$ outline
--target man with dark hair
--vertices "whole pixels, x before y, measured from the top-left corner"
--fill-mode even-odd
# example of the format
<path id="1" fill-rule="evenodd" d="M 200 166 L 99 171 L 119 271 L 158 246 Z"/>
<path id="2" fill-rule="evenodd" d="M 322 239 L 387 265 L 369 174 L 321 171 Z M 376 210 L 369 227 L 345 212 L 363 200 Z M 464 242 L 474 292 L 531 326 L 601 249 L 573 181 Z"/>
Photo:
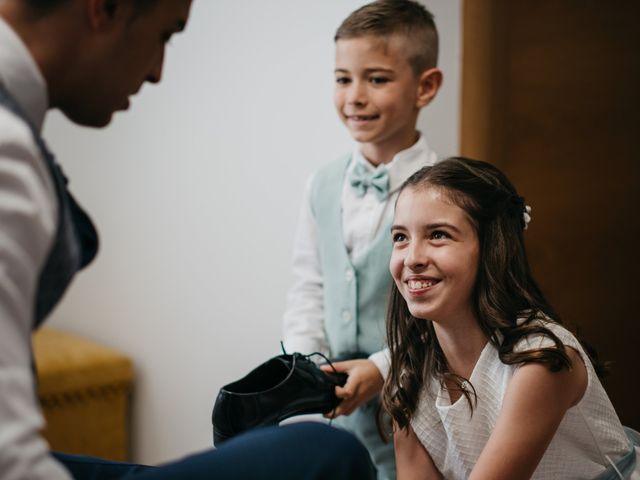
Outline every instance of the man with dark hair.
<path id="1" fill-rule="evenodd" d="M 77 456 L 50 453 L 47 444 L 38 434 L 44 423 L 35 395 L 30 339 L 31 332 L 41 324 L 60 299 L 76 272 L 91 262 L 97 251 L 98 237 L 90 219 L 67 190 L 67 181 L 40 134 L 46 111 L 56 107 L 77 124 L 96 127 L 108 125 L 115 111 L 129 109 L 129 99 L 146 82 L 160 82 L 167 40 L 185 28 L 192 0 L 0 0 L 0 479 L 70 479 L 134 478 L 144 479 L 189 478 L 268 478 L 370 478 L 371 468 L 365 449 L 347 434 L 320 424 L 300 424 L 287 427 L 258 430 L 232 440 L 216 451 L 205 452 L 163 467 L 146 467 Z M 311 449 L 319 443 L 330 448 Z"/>

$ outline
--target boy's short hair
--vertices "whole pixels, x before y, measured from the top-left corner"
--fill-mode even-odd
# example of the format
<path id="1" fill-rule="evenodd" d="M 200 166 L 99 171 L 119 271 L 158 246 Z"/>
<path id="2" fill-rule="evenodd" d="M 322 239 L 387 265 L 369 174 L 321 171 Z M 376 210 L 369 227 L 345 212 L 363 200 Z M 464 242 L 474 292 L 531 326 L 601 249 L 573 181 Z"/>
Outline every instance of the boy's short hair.
<path id="1" fill-rule="evenodd" d="M 418 2 L 411 0 L 377 0 L 354 11 L 344 20 L 337 30 L 334 39 L 335 41 L 366 36 L 389 37 L 395 35 L 403 37 L 406 41 L 407 60 L 417 76 L 424 71 L 437 65 L 438 49 L 438 34 L 435 24 L 433 14 Z"/>

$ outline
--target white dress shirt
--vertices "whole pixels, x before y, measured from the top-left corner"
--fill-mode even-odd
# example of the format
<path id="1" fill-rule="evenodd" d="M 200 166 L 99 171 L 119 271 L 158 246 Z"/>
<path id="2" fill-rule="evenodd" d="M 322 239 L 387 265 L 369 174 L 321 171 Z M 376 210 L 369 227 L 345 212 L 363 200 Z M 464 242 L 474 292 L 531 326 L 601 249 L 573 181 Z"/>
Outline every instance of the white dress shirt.
<path id="1" fill-rule="evenodd" d="M 390 163 L 375 167 L 366 160 L 356 145 L 352 153 L 352 159 L 347 169 L 341 195 L 343 237 L 345 245 L 351 259 L 357 257 L 388 223 L 391 219 L 399 188 L 408 177 L 422 167 L 436 162 L 436 156 L 422 135 L 413 146 L 396 154 Z M 313 175 L 307 182 L 294 241 L 293 254 L 293 268 L 294 282 L 288 293 L 283 325 L 284 329 L 284 342 L 286 350 L 308 353 L 317 351 L 330 356 L 328 343 L 324 328 L 323 277 L 316 234 L 317 226 L 311 207 L 311 188 L 313 181 Z M 368 190 L 363 197 L 358 197 L 349 182 L 349 176 L 357 163 L 362 163 L 368 169 L 387 168 L 389 176 L 390 194 L 386 200 L 379 202 L 372 188 Z M 385 378 L 389 367 L 389 353 L 385 350 L 374 354 L 369 358 L 374 362 Z"/>
<path id="2" fill-rule="evenodd" d="M 48 446 L 39 433 L 44 423 L 35 393 L 30 350 L 36 293 L 39 276 L 52 244 L 57 228 L 57 199 L 49 171 L 28 127 L 10 111 L 0 107 L 0 476 L 2 480 L 25 479 L 71 479 L 67 471 L 50 456 Z M 39 69 L 21 40 L 4 20 L 0 17 L 0 82 L 18 103 L 36 128 L 41 128 L 48 105 L 47 88 Z"/>

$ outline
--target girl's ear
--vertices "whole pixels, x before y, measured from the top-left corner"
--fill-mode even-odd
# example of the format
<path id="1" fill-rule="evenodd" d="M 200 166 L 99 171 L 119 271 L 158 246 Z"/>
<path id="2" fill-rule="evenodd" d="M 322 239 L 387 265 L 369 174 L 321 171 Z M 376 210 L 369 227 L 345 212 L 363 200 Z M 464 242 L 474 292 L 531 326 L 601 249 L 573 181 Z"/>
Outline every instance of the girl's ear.
<path id="1" fill-rule="evenodd" d="M 429 104 L 436 95 L 443 82 L 443 75 L 440 69 L 435 67 L 426 70 L 419 76 L 418 89 L 418 93 L 416 103 L 417 108 L 421 108 Z"/>

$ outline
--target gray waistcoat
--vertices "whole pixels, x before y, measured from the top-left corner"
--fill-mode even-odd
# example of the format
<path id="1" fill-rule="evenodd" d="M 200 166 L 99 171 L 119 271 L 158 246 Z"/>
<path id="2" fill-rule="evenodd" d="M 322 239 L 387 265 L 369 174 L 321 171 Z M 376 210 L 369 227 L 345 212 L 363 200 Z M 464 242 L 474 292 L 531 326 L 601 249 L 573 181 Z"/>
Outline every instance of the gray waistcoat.
<path id="1" fill-rule="evenodd" d="M 344 244 L 342 228 L 341 194 L 350 155 L 326 166 L 317 172 L 312 185 L 311 198 L 312 210 L 318 226 L 317 235 L 321 266 L 323 274 L 325 328 L 332 356 L 337 357 L 354 353 L 370 354 L 383 348 L 385 337 L 385 317 L 391 282 L 388 266 L 392 247 L 388 226 L 382 229 L 365 251 L 356 258 L 350 259 Z"/>
<path id="2" fill-rule="evenodd" d="M 90 263 L 97 253 L 98 239 L 96 231 L 90 219 L 75 201 L 66 187 L 67 180 L 39 133 L 17 103 L 0 83 L 0 105 L 13 113 L 27 124 L 40 151 L 41 155 L 51 174 L 52 181 L 55 186 L 58 203 L 59 216 L 57 229 L 51 249 L 39 277 L 32 329 L 38 327 L 61 298 L 76 272 Z"/>

